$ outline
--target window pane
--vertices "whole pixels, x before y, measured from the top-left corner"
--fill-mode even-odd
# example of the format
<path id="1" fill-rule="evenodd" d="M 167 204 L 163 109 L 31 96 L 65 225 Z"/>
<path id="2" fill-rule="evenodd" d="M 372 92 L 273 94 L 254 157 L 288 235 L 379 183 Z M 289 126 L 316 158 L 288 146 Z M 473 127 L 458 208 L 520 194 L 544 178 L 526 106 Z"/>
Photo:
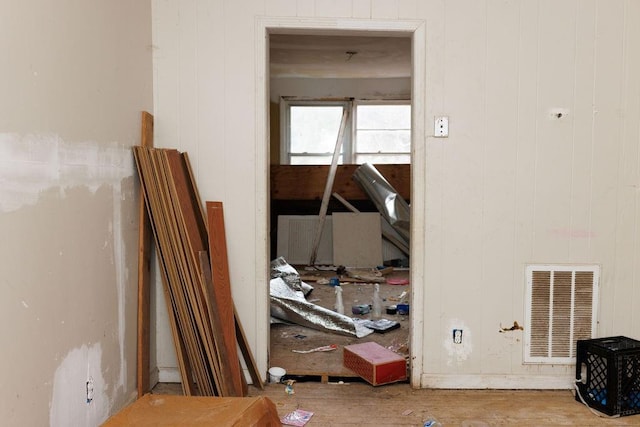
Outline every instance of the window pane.
<path id="1" fill-rule="evenodd" d="M 342 116 L 343 108 L 340 106 L 291 106 L 290 111 L 290 153 L 328 153 L 332 154 L 334 150 Z"/>
<path id="2" fill-rule="evenodd" d="M 411 105 L 358 105 L 357 110 L 357 130 L 368 129 L 411 129 Z"/>
<path id="3" fill-rule="evenodd" d="M 410 158 L 410 154 L 357 154 L 355 159 L 358 164 L 368 163 L 375 164 L 409 164 L 411 159 Z"/>
<path id="4" fill-rule="evenodd" d="M 356 134 L 354 148 L 356 163 L 361 164 L 366 162 L 373 163 L 410 163 L 411 135 L 411 106 L 394 104 L 359 104 L 357 108 Z"/>
<path id="5" fill-rule="evenodd" d="M 373 153 L 380 152 L 392 152 L 409 153 L 411 144 L 411 130 L 390 131 L 378 130 L 359 130 L 357 137 L 357 151 Z"/>

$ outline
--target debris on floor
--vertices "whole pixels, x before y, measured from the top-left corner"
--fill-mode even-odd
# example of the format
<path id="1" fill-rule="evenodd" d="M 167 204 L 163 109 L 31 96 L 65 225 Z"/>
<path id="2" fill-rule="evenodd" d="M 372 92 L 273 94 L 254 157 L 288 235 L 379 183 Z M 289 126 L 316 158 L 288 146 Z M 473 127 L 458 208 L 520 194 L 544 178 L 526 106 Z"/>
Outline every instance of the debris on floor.
<path id="1" fill-rule="evenodd" d="M 282 424 L 285 425 L 300 427 L 305 425 L 311 418 L 315 414 L 312 412 L 300 409 L 296 409 L 296 410 L 284 416 L 281 420 Z"/>
<path id="2" fill-rule="evenodd" d="M 349 345 L 344 347 L 343 360 L 344 366 L 350 369 L 372 385 L 375 386 L 407 380 L 406 358 L 374 342 L 365 343 Z"/>
<path id="3" fill-rule="evenodd" d="M 331 345 L 323 346 L 315 348 L 308 350 L 292 350 L 292 352 L 303 354 L 311 353 L 316 352 L 323 352 L 332 351 L 337 349 L 337 345 L 333 344 Z"/>
<path id="4" fill-rule="evenodd" d="M 270 302 L 271 316 L 278 319 L 308 327 L 313 329 L 324 330 L 345 335 L 355 335 L 358 339 L 371 334 L 372 330 L 358 324 L 348 316 L 309 302 L 306 297 L 311 291 L 305 293 L 304 289 L 313 288 L 300 280 L 296 270 L 285 262 L 284 258 L 280 257 L 272 262 L 272 277 L 270 281 Z"/>
<path id="5" fill-rule="evenodd" d="M 293 388 L 293 383 L 294 385 L 295 381 L 290 379 L 285 381 L 285 393 L 289 395 L 291 395 L 295 394 L 295 392 Z"/>
<path id="6" fill-rule="evenodd" d="M 396 321 L 391 320 L 383 318 L 376 320 L 366 320 L 362 322 L 362 325 L 368 328 L 373 330 L 378 333 L 385 333 L 400 327 L 400 323 Z"/>

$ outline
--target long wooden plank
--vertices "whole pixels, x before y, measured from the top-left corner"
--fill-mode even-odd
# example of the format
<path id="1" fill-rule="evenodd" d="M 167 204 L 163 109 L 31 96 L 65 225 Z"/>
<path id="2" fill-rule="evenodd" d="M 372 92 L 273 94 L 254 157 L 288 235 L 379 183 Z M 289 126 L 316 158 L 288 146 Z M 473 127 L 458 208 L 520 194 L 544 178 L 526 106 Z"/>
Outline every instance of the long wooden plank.
<path id="1" fill-rule="evenodd" d="M 338 161 L 341 151 L 342 143 L 349 113 L 349 109 L 344 109 L 331 163 L 324 191 L 320 209 L 318 224 L 316 228 L 316 232 L 312 246 L 312 250 L 309 263 L 310 265 L 314 265 L 316 261 L 318 249 L 321 238 L 327 211 L 329 200 L 330 199 L 337 169 Z"/>
<path id="2" fill-rule="evenodd" d="M 238 340 L 238 344 L 248 369 L 254 386 L 264 390 L 264 381 L 261 375 L 249 344 L 236 309 L 234 305 L 234 314 L 236 335 Z"/>
<path id="3" fill-rule="evenodd" d="M 198 267 L 199 271 L 192 273 L 200 276 L 193 279 L 194 285 L 191 296 L 193 306 L 197 311 L 196 321 L 202 335 L 208 363 L 213 369 L 221 396 L 240 396 L 244 394 L 236 385 L 232 363 L 237 357 L 230 353 L 235 352 L 235 346 L 231 349 L 227 348 L 221 334 L 219 332 L 220 322 L 217 317 L 219 308 L 215 299 L 211 298 L 212 289 L 208 283 L 202 282 L 208 278 L 202 268 L 209 268 L 198 257 L 207 247 L 207 232 L 198 197 L 195 191 L 195 184 L 191 185 L 192 177 L 186 156 L 172 160 L 172 169 L 179 199 L 184 228 L 188 235 L 186 241 L 189 246 L 187 253 L 194 260 L 193 267 Z"/>
<path id="4" fill-rule="evenodd" d="M 181 309 L 185 329 L 192 339 L 192 360 L 200 394 L 207 396 L 218 394 L 216 373 L 217 369 L 216 362 L 210 357 L 213 352 L 207 328 L 207 316 L 200 303 L 198 285 L 199 275 L 195 266 L 195 258 L 193 253 L 190 249 L 191 242 L 189 238 L 190 230 L 186 227 L 188 206 L 183 201 L 184 196 L 193 190 L 184 187 L 183 182 L 179 178 L 182 166 L 177 166 L 170 161 L 171 158 L 181 158 L 176 150 L 167 150 L 159 152 L 158 162 L 166 184 L 167 196 L 167 217 L 170 221 L 170 235 L 172 239 L 172 247 L 176 249 L 175 263 L 179 276 L 177 293 L 182 299 Z"/>
<path id="5" fill-rule="evenodd" d="M 227 348 L 228 360 L 228 368 L 232 373 L 234 389 L 236 396 L 242 396 L 242 383 L 239 358 L 237 352 L 237 342 L 233 309 L 233 302 L 231 292 L 226 240 L 223 206 L 222 202 L 212 201 L 207 201 L 206 205 L 210 255 L 213 278 L 213 286 L 220 318 L 224 339 L 224 344 Z"/>
<path id="6" fill-rule="evenodd" d="M 139 398 L 150 391 L 150 281 L 151 255 L 151 226 L 145 203 L 143 184 L 141 184 L 138 214 L 139 222 L 138 251 L 138 299 L 137 322 L 137 389 Z M 141 115 L 141 147 L 153 147 L 153 116 L 144 110 Z"/>
<path id="7" fill-rule="evenodd" d="M 322 200 L 324 189 L 330 166 L 326 165 L 270 165 L 270 195 L 273 200 Z M 347 200 L 369 200 L 368 196 L 352 178 L 355 171 L 359 165 L 338 165 L 335 176 L 333 187 L 333 191 L 338 193 Z M 406 201 L 410 201 L 411 166 L 407 164 L 376 164 L 375 167 Z"/>
<path id="8" fill-rule="evenodd" d="M 154 229 L 157 233 L 157 248 L 166 268 L 167 286 L 170 294 L 172 310 L 176 333 L 174 339 L 179 359 L 182 352 L 186 357 L 186 361 L 180 362 L 182 381 L 185 385 L 185 394 L 194 394 L 214 395 L 216 391 L 215 385 L 205 360 L 202 339 L 194 319 L 198 313 L 194 313 L 188 290 L 193 285 L 189 282 L 190 269 L 184 251 L 184 243 L 180 230 L 181 222 L 178 218 L 176 208 L 179 204 L 176 200 L 176 194 L 166 156 L 166 150 L 146 150 L 139 148 L 147 161 L 143 163 L 143 171 L 148 177 L 152 206 Z M 190 385 L 195 378 L 197 390 Z"/>
<path id="9" fill-rule="evenodd" d="M 185 394 L 232 396 L 246 396 L 247 388 L 237 351 L 236 323 L 230 285 L 222 203 L 213 203 L 213 212 L 206 221 L 187 156 L 175 150 L 135 147 L 136 160 L 141 178 L 145 185 L 145 199 L 155 238 L 166 298 L 183 383 Z M 213 285 L 207 272 L 209 260 L 204 264 L 201 257 L 207 254 L 210 245 L 212 249 L 209 256 L 213 271 Z"/>
<path id="10" fill-rule="evenodd" d="M 225 365 L 229 359 L 228 352 L 229 350 L 233 351 L 235 349 L 228 349 L 224 342 L 224 334 L 222 328 L 222 323 L 214 289 L 212 273 L 210 265 L 210 258 L 208 252 L 202 250 L 199 254 L 199 259 L 203 280 L 203 291 L 207 302 L 213 335 L 217 345 L 216 346 L 217 355 L 220 361 L 224 361 Z M 233 386 L 234 382 L 232 371 L 226 367 L 221 370 L 222 380 L 227 391 Z M 239 396 L 228 396 L 231 397 L 241 397 Z"/>
<path id="11" fill-rule="evenodd" d="M 201 350 L 197 338 L 183 289 L 184 285 L 184 268 L 181 262 L 179 240 L 177 236 L 177 222 L 173 210 L 173 204 L 168 190 L 170 178 L 162 155 L 165 150 L 153 150 L 151 154 L 154 176 L 156 180 L 159 204 L 157 209 L 162 222 L 159 228 L 162 232 L 163 254 L 166 258 L 166 263 L 170 278 L 169 283 L 175 307 L 175 314 L 180 335 L 184 341 L 189 364 L 192 368 L 192 372 L 188 373 L 189 378 L 193 377 L 197 385 L 197 394 L 209 394 L 210 386 L 199 362 Z"/>
<path id="12" fill-rule="evenodd" d="M 140 147 L 134 147 L 134 154 L 140 178 L 144 191 L 144 196 L 156 244 L 156 251 L 162 279 L 170 326 L 174 340 L 178 362 L 178 366 L 181 374 L 183 392 L 187 395 L 193 395 L 195 391 L 191 366 L 188 359 L 187 343 L 183 335 L 178 331 L 177 303 L 170 289 L 171 269 L 168 263 L 169 256 L 167 252 L 165 230 L 162 215 L 154 215 L 154 212 L 160 213 L 160 194 L 157 182 L 157 175 L 154 170 L 151 155 L 151 150 Z"/>

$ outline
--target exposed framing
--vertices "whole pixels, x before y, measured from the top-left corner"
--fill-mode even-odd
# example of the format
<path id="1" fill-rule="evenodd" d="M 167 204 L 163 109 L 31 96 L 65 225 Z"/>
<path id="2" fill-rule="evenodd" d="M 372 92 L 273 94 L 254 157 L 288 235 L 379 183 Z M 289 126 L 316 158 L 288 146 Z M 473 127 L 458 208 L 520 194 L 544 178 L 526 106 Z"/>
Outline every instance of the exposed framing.
<path id="1" fill-rule="evenodd" d="M 256 21 L 256 104 L 255 113 L 256 133 L 255 148 L 256 158 L 255 207 L 256 240 L 255 252 L 256 266 L 255 270 L 256 324 L 256 359 L 259 369 L 266 371 L 268 365 L 269 327 L 268 286 L 264 285 L 269 276 L 269 230 L 268 226 L 269 198 L 269 84 L 268 66 L 269 34 L 282 33 L 286 34 L 389 35 L 407 36 L 412 38 L 412 71 L 411 75 L 412 135 L 411 232 L 411 281 L 413 285 L 411 295 L 412 310 L 410 331 L 411 349 L 410 361 L 411 371 L 410 381 L 413 388 L 421 387 L 423 363 L 425 250 L 424 225 L 426 160 L 425 156 L 426 90 L 426 29 L 424 20 L 408 21 L 371 20 L 328 18 L 258 17 Z"/>

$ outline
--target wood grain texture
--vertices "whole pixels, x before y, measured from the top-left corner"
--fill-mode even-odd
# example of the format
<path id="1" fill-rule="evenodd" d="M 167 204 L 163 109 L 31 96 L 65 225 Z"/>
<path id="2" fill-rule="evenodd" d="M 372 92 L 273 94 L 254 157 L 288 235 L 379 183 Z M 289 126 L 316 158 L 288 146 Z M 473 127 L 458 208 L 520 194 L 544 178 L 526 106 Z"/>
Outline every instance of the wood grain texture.
<path id="1" fill-rule="evenodd" d="M 195 387 L 191 365 L 188 357 L 187 340 L 179 329 L 178 309 L 179 301 L 172 293 L 171 282 L 175 277 L 171 263 L 172 259 L 170 248 L 168 245 L 166 221 L 162 213 L 162 193 L 158 186 L 158 174 L 155 168 L 151 150 L 144 147 L 134 147 L 134 155 L 140 179 L 142 184 L 147 210 L 150 220 L 156 245 L 156 250 L 163 286 L 171 330 L 173 337 L 178 361 L 178 365 L 181 375 L 183 392 L 187 395 L 195 394 Z"/>
<path id="2" fill-rule="evenodd" d="M 103 426 L 108 427 L 143 426 L 205 426 L 236 427 L 255 426 L 276 427 L 281 425 L 276 408 L 270 399 L 263 397 L 239 398 L 188 397 L 182 396 L 148 394 L 122 410 L 108 419 Z"/>
<path id="3" fill-rule="evenodd" d="M 257 364 L 254 357 L 236 309 L 234 305 L 234 314 L 236 334 L 238 344 L 250 374 L 254 386 L 263 389 L 264 385 L 264 381 L 257 367 Z"/>
<path id="4" fill-rule="evenodd" d="M 270 169 L 271 179 L 271 198 L 275 200 L 322 200 L 330 167 L 323 165 L 271 165 Z M 351 177 L 359 165 L 338 165 L 333 184 L 333 191 L 341 195 L 345 200 L 370 200 Z M 380 164 L 374 166 L 387 180 L 405 200 L 410 201 L 411 166 L 407 164 Z"/>
<path id="5" fill-rule="evenodd" d="M 138 298 L 137 321 L 137 385 L 138 397 L 141 397 L 150 390 L 150 282 L 151 250 L 151 240 L 152 230 L 145 202 L 144 191 L 141 183 L 138 213 L 139 225 L 138 248 Z M 141 115 L 141 147 L 153 147 L 153 117 L 150 113 L 143 111 Z"/>
<path id="6" fill-rule="evenodd" d="M 236 396 L 242 396 L 242 382 L 239 361 L 237 354 L 237 341 L 235 329 L 234 308 L 231 291 L 224 220 L 223 203 L 216 201 L 207 201 L 206 206 L 211 266 L 213 278 L 213 287 L 225 342 L 228 352 L 228 369 L 232 370 L 234 380 L 233 387 Z"/>
<path id="7" fill-rule="evenodd" d="M 249 396 L 265 396 L 275 403 L 280 418 L 298 408 L 315 412 L 307 426 L 356 427 L 364 426 L 387 427 L 408 426 L 421 427 L 425 421 L 431 419 L 439 421 L 443 426 L 459 426 L 474 427 L 499 426 L 635 426 L 639 424 L 637 415 L 617 418 L 601 418 L 595 415 L 585 406 L 576 401 L 571 390 L 474 390 L 412 389 L 408 384 L 398 383 L 375 387 L 363 382 L 346 381 L 342 383 L 295 382 L 293 388 L 295 393 L 291 395 L 284 392 L 284 384 L 268 384 L 261 390 L 253 387 L 249 387 Z M 179 393 L 179 387 L 174 384 L 160 383 L 154 389 L 154 393 L 171 394 Z"/>
<path id="8" fill-rule="evenodd" d="M 405 426 L 423 426 L 425 421 L 431 419 L 439 421 L 443 426 L 465 426 L 469 427 L 506 426 L 638 426 L 638 415 L 612 419 L 600 418 L 589 411 L 588 407 L 576 402 L 571 390 L 465 390 L 413 389 L 407 384 L 392 384 L 374 387 L 366 383 L 346 382 L 346 384 L 301 382 L 293 384 L 295 395 L 287 395 L 282 384 L 268 384 L 263 391 L 251 388 L 250 395 L 269 397 L 274 402 L 281 417 L 298 408 L 315 412 L 308 426 L 354 427 L 359 426 L 392 427 Z"/>
<path id="9" fill-rule="evenodd" d="M 342 143 L 347 120 L 349 115 L 349 109 L 344 109 L 331 163 L 329 167 L 329 172 L 325 184 L 319 215 L 319 219 L 312 247 L 309 265 L 315 264 L 317 258 L 318 246 L 319 246 L 326 217 L 329 201 L 334 183 L 338 164 L 338 160 L 341 150 Z"/>
<path id="10" fill-rule="evenodd" d="M 225 344 L 225 338 L 223 328 L 223 323 L 221 319 L 213 283 L 212 272 L 210 265 L 209 253 L 202 250 L 199 254 L 199 258 L 203 279 L 203 292 L 207 302 L 213 335 L 216 342 L 217 357 L 221 361 L 228 361 L 230 356 L 227 354 L 235 348 L 228 348 Z M 221 371 L 224 389 L 227 395 L 231 389 L 236 393 L 233 375 L 233 371 L 229 369 L 222 369 Z"/>

